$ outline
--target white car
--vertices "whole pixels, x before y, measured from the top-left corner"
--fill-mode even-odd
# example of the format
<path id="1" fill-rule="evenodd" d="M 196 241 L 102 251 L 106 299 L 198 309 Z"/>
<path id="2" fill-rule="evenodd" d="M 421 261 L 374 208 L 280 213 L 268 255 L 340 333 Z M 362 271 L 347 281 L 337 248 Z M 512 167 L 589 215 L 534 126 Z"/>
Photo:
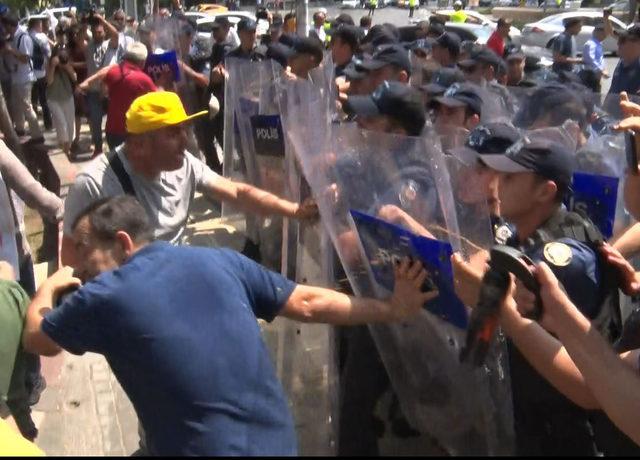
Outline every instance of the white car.
<path id="1" fill-rule="evenodd" d="M 340 8 L 345 9 L 356 9 L 361 8 L 361 4 L 360 0 L 342 0 L 341 5 L 340 3 Z"/>
<path id="2" fill-rule="evenodd" d="M 192 11 L 187 11 L 183 14 L 188 18 L 192 18 L 196 20 L 196 21 L 199 19 L 208 18 L 210 15 L 206 13 L 202 12 Z"/>
<path id="3" fill-rule="evenodd" d="M 497 22 L 491 18 L 472 10 L 464 10 L 468 17 L 465 23 L 459 23 L 449 22 L 449 18 L 454 12 L 454 10 L 439 10 L 432 13 L 438 16 L 445 17 L 447 21 L 446 26 L 450 26 L 460 30 L 468 30 L 478 37 L 478 43 L 484 44 L 492 33 L 497 27 Z M 513 44 L 520 44 L 521 38 L 521 31 L 512 25 L 509 33 Z"/>
<path id="4" fill-rule="evenodd" d="M 214 22 L 217 17 L 226 17 L 231 24 L 232 28 L 236 29 L 237 24 L 244 18 L 251 19 L 255 21 L 256 19 L 254 15 L 250 13 L 242 11 L 234 11 L 230 12 L 225 12 L 213 15 L 209 14 L 202 18 L 196 20 L 196 32 L 198 37 L 202 39 L 211 39 L 211 36 Z M 266 33 L 266 31 L 257 30 L 257 34 Z"/>
<path id="5" fill-rule="evenodd" d="M 522 28 L 522 44 L 543 47 L 547 47 L 553 38 L 564 31 L 563 20 L 569 18 L 580 17 L 583 22 L 583 26 L 580 32 L 576 37 L 577 52 L 581 54 L 583 48 L 585 43 L 592 35 L 595 23 L 602 21 L 602 13 L 597 11 L 575 11 L 573 12 L 561 13 L 544 18 L 538 22 L 527 24 Z M 615 53 L 617 50 L 617 40 L 613 37 L 607 37 L 603 43 L 603 49 L 605 53 Z M 609 17 L 614 31 L 620 32 L 626 30 L 627 26 L 621 21 L 614 17 Z"/>

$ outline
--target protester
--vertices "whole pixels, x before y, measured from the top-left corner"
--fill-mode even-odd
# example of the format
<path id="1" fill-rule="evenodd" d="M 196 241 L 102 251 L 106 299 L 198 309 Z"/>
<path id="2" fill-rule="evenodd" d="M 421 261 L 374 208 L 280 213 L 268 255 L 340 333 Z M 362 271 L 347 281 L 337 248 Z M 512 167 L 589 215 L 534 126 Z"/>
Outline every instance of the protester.
<path id="1" fill-rule="evenodd" d="M 113 26 L 100 15 L 96 14 L 92 16 L 90 24 L 92 37 L 87 45 L 85 55 L 86 55 L 87 77 L 91 77 L 102 69 L 116 63 L 119 44 L 119 33 Z M 101 154 L 103 149 L 102 120 L 104 114 L 103 109 L 103 96 L 99 82 L 93 82 L 90 86 L 87 92 L 87 100 L 90 128 L 93 146 L 92 156 L 97 156 Z"/>
<path id="2" fill-rule="evenodd" d="M 30 18 L 28 25 L 28 33 L 32 40 L 33 46 L 33 52 L 31 60 L 31 65 L 33 69 L 35 80 L 32 91 L 32 104 L 35 109 L 39 103 L 41 108 L 45 130 L 52 130 L 52 116 L 47 103 L 47 84 L 46 73 L 49 60 L 51 56 L 51 49 L 48 36 L 43 31 L 43 20 L 39 18 Z"/>
<path id="3" fill-rule="evenodd" d="M 505 46 L 509 39 L 509 35 L 512 23 L 511 19 L 501 17 L 498 20 L 496 29 L 491 35 L 487 41 L 487 47 L 495 53 L 498 57 L 503 57 L 505 53 Z"/>
<path id="4" fill-rule="evenodd" d="M 177 94 L 168 92 L 151 92 L 136 99 L 127 112 L 126 119 L 127 137 L 124 146 L 108 156 L 100 156 L 84 171 L 77 176 L 65 202 L 64 236 L 62 246 L 62 261 L 67 264 L 77 263 L 71 242 L 72 224 L 82 209 L 101 198 L 124 194 L 132 194 L 138 197 L 147 210 L 154 229 L 154 236 L 176 243 L 180 241 L 196 189 L 217 200 L 224 200 L 256 213 L 267 214 L 279 214 L 294 218 L 305 218 L 314 216 L 317 211 L 313 204 L 299 204 L 284 200 L 250 185 L 236 182 L 219 176 L 185 150 L 186 136 L 183 123 L 207 112 L 202 112 L 187 116 Z M 160 174 L 161 182 L 155 180 Z"/>
<path id="5" fill-rule="evenodd" d="M 564 31 L 554 39 L 552 47 L 553 51 L 553 64 L 552 68 L 554 72 L 566 71 L 571 72 L 575 64 L 579 64 L 583 62 L 581 58 L 576 57 L 578 52 L 576 43 L 575 36 L 579 34 L 583 24 L 581 18 L 577 17 L 572 17 L 563 19 Z"/>
<path id="6" fill-rule="evenodd" d="M 296 436 L 286 401 L 261 337 L 256 318 L 272 321 L 278 315 L 301 321 L 349 324 L 400 320 L 417 313 L 424 302 L 438 294 L 419 292 L 426 273 L 419 263 L 411 264 L 406 260 L 397 268 L 394 295 L 385 301 L 352 297 L 325 289 L 297 285 L 229 250 L 186 248 L 152 241 L 153 229 L 143 208 L 131 197 L 119 197 L 96 203 L 77 215 L 73 226 L 74 238 L 82 258 L 76 272 L 86 284 L 55 310 L 51 309 L 62 290 L 80 283 L 69 268 L 62 268 L 42 285 L 29 308 L 23 342 L 27 350 L 49 355 L 57 354 L 62 347 L 78 355 L 91 350 L 105 355 L 136 409 L 146 433 L 147 450 L 151 455 L 210 454 L 296 455 Z M 179 312 L 177 298 L 190 299 L 186 311 Z M 104 315 L 105 295 L 112 312 Z M 160 373 L 165 376 L 151 383 L 149 378 Z"/>
<path id="7" fill-rule="evenodd" d="M 28 124 L 31 141 L 39 143 L 45 141 L 38 123 L 37 117 L 31 102 L 32 87 L 36 79 L 31 63 L 33 55 L 33 42 L 29 34 L 19 28 L 18 19 L 14 14 L 10 13 L 1 18 L 2 23 L 9 35 L 11 40 L 2 50 L 8 60 L 11 71 L 11 87 L 10 92 L 12 101 L 10 107 L 12 111 L 11 113 L 18 135 L 25 135 L 24 126 L 25 118 Z"/>
<path id="8" fill-rule="evenodd" d="M 74 94 L 74 86 L 77 82 L 77 75 L 73 66 L 68 48 L 64 44 L 64 32 L 59 29 L 58 42 L 54 47 L 46 70 L 47 96 L 59 145 L 62 150 L 66 155 L 70 155 L 72 142 L 76 139 L 76 128 Z"/>
<path id="9" fill-rule="evenodd" d="M 67 41 L 70 54 L 70 61 L 73 68 L 76 73 L 76 78 L 77 84 L 81 84 L 87 77 L 87 70 L 86 51 L 88 43 L 86 37 L 86 25 L 82 26 L 74 25 L 68 31 Z M 73 151 L 77 150 L 80 135 L 82 118 L 87 116 L 88 112 L 87 108 L 86 97 L 80 93 L 74 92 L 75 122 L 75 136 L 72 142 L 71 149 Z"/>

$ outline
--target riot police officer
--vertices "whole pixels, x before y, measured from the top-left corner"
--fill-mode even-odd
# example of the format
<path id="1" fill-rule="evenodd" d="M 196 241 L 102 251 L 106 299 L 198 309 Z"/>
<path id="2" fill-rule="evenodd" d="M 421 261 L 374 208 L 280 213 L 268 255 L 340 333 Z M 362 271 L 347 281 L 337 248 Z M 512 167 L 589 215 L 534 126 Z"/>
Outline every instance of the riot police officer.
<path id="1" fill-rule="evenodd" d="M 501 216 L 516 226 L 516 234 L 513 242 L 535 261 L 545 261 L 560 280 L 570 298 L 601 333 L 610 340 L 615 340 L 620 333 L 620 317 L 617 300 L 617 284 L 610 278 L 606 264 L 600 260 L 597 248 L 603 239 L 596 228 L 587 218 L 566 210 L 562 204 L 566 196 L 570 193 L 574 166 L 573 154 L 560 144 L 542 136 L 533 133 L 512 146 L 502 155 L 481 155 L 481 160 L 488 166 L 499 173 L 499 195 Z M 510 346 L 510 361 L 517 446 L 518 454 L 537 455 L 595 455 L 600 451 L 610 452 L 611 446 L 606 444 L 612 435 L 611 427 L 601 417 L 593 416 L 567 399 L 539 375 L 516 347 Z"/>

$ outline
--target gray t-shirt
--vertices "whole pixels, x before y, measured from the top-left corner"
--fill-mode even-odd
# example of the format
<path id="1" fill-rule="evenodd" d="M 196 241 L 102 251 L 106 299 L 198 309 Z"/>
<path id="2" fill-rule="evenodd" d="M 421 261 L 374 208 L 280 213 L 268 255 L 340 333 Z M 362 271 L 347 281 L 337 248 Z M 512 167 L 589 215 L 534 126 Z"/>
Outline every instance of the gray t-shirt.
<path id="1" fill-rule="evenodd" d="M 107 67 L 117 62 L 117 48 L 110 47 L 110 41 L 106 39 L 99 44 L 97 44 L 92 40 L 90 41 L 86 49 L 85 53 L 87 69 L 87 76 L 91 76 L 104 67 Z M 91 91 L 100 91 L 100 81 L 95 81 L 90 86 Z"/>
<path id="2" fill-rule="evenodd" d="M 178 243 L 186 225 L 189 210 L 196 190 L 203 191 L 205 184 L 215 183 L 221 177 L 203 163 L 185 150 L 185 159 L 181 168 L 174 171 L 164 171 L 155 180 L 149 180 L 133 171 L 124 153 L 124 145 L 115 149 L 129 175 L 138 200 L 147 212 L 156 238 L 174 243 Z M 88 165 L 86 169 L 79 173 L 70 189 L 65 202 L 64 223 L 64 235 L 72 236 L 72 226 L 78 215 L 92 203 L 101 199 L 121 195 L 125 193 L 114 171 L 109 167 L 107 155 L 101 155 Z"/>

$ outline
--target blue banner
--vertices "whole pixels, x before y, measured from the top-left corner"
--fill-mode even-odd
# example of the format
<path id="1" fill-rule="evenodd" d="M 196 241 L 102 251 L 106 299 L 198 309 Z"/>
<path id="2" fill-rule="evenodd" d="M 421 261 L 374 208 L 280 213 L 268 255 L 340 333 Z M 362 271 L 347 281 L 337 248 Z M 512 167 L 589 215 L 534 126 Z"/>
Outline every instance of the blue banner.
<path id="1" fill-rule="evenodd" d="M 605 238 L 610 238 L 613 233 L 613 227 L 615 219 L 619 179 L 615 177 L 604 176 L 584 173 L 574 173 L 572 186 L 573 190 L 573 195 L 566 204 L 569 210 L 581 212 L 587 215 L 599 229 Z"/>
<path id="2" fill-rule="evenodd" d="M 160 54 L 152 54 L 147 57 L 144 70 L 155 82 L 164 74 L 169 71 L 172 73 L 173 81 L 178 82 L 180 79 L 180 74 L 176 52 L 174 49 Z"/>
<path id="3" fill-rule="evenodd" d="M 398 226 L 369 215 L 351 209 L 352 215 L 367 257 L 377 283 L 389 291 L 393 291 L 394 281 L 394 274 L 393 267 L 396 261 L 406 256 L 420 260 L 430 275 L 429 288 L 438 290 L 439 294 L 437 298 L 425 304 L 425 308 L 435 315 L 461 329 L 467 329 L 468 319 L 466 308 L 455 294 L 453 282 L 453 271 L 450 259 L 453 250 L 449 243 L 438 240 L 416 235 Z"/>

